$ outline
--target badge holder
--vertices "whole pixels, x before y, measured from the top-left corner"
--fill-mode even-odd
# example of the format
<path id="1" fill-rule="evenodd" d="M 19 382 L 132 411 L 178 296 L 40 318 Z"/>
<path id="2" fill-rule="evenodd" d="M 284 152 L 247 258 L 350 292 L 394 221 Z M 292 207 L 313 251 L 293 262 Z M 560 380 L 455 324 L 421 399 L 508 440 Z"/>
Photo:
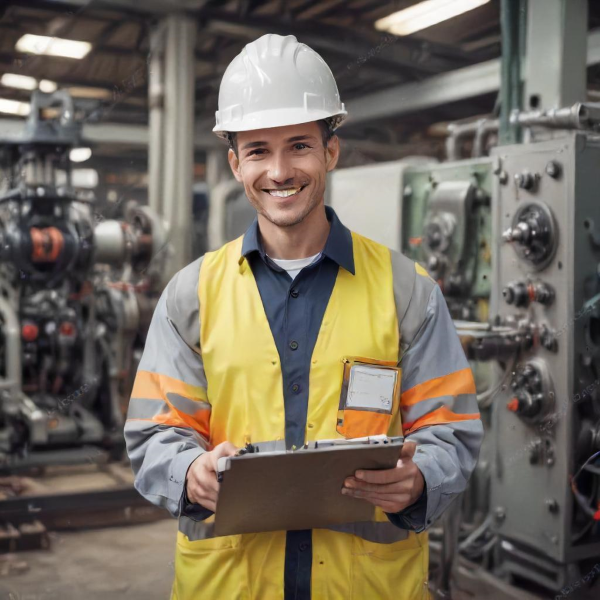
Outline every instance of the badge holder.
<path id="1" fill-rule="evenodd" d="M 336 429 L 338 433 L 349 439 L 366 436 L 383 435 L 400 435 L 402 430 L 399 407 L 401 390 L 401 368 L 393 361 L 383 361 L 359 357 L 344 357 L 343 361 L 344 367 Z"/>

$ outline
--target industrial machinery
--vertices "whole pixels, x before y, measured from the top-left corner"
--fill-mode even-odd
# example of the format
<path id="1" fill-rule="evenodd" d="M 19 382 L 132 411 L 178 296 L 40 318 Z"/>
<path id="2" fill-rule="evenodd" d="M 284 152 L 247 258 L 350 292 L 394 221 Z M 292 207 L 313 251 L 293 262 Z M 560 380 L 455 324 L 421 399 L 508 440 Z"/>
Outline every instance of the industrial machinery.
<path id="1" fill-rule="evenodd" d="M 143 340 L 137 332 L 149 323 L 157 295 L 155 285 L 164 257 L 165 233 L 161 219 L 145 206 L 128 205 L 124 220 L 105 219 L 89 194 L 82 193 L 73 186 L 69 152 L 83 142 L 72 99 L 64 90 L 49 94 L 34 92 L 24 135 L 18 139 L 0 140 L 0 158 L 3 176 L 0 185 L 0 469 L 7 471 L 25 466 L 94 460 L 103 455 L 120 456 L 123 448 L 122 423 Z"/>
<path id="2" fill-rule="evenodd" d="M 514 122 L 553 130 L 549 136 L 537 134 L 537 142 L 495 147 L 490 156 L 445 163 L 404 161 L 340 170 L 332 175 L 328 200 L 348 226 L 416 259 L 440 284 L 475 375 L 480 410 L 486 433 L 476 471 L 465 494 L 430 532 L 432 584 L 439 598 L 481 598 L 532 600 L 551 597 L 594 582 L 600 550 L 600 207 L 596 197 L 600 184 L 600 138 L 596 135 L 598 106 L 584 105 L 549 113 L 513 115 Z"/>
<path id="3" fill-rule="evenodd" d="M 596 198 L 600 183 L 600 139 L 589 133 L 565 131 L 561 137 L 536 143 L 502 147 L 494 150 L 495 172 L 499 182 L 494 212 L 496 251 L 492 305 L 497 322 L 531 332 L 531 345 L 519 352 L 518 363 L 507 376 L 494 402 L 493 429 L 494 448 L 490 502 L 492 529 L 497 539 L 495 569 L 516 581 L 531 581 L 557 592 L 585 575 L 600 554 L 600 472 L 596 454 L 600 449 L 600 406 L 598 392 L 600 361 L 600 283 L 598 269 L 600 262 L 600 206 Z"/>

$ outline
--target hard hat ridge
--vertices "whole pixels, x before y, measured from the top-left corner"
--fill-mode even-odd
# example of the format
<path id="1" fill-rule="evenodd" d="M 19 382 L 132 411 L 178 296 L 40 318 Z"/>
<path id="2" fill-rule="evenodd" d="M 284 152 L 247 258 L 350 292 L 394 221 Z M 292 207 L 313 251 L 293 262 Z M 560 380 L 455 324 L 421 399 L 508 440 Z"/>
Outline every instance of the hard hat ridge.
<path id="1" fill-rule="evenodd" d="M 247 45 L 232 61 L 222 79 L 219 95 L 219 109 L 216 113 L 216 124 L 213 130 L 219 136 L 227 139 L 230 132 L 234 132 L 304 123 L 314 121 L 325 120 L 333 130 L 340 125 L 347 113 L 341 101 L 334 77 L 326 63 L 316 52 L 306 45 L 298 42 L 294 36 L 281 36 L 274 34 L 267 34 Z"/>

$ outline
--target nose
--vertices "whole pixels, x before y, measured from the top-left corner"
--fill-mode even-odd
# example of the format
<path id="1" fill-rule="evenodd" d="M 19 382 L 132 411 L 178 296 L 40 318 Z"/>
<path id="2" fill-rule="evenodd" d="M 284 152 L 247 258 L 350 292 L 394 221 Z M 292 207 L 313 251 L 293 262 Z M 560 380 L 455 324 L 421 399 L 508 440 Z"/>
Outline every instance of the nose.
<path id="1" fill-rule="evenodd" d="M 285 153 L 273 153 L 268 170 L 268 176 L 275 184 L 280 185 L 287 182 L 288 180 L 293 179 L 294 174 L 294 170 L 288 157 L 286 157 Z"/>

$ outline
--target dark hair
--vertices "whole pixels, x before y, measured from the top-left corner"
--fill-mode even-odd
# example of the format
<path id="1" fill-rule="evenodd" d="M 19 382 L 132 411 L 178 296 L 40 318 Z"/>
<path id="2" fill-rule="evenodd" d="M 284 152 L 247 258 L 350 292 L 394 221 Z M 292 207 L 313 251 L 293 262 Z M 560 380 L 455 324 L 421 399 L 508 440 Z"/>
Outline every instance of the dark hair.
<path id="1" fill-rule="evenodd" d="M 331 138 L 335 135 L 331 128 L 329 123 L 325 119 L 317 121 L 317 123 L 321 131 L 322 140 L 324 149 L 326 148 L 328 143 Z M 232 149 L 237 157 L 238 155 L 237 136 L 237 132 L 228 132 L 228 140 L 230 149 Z"/>

